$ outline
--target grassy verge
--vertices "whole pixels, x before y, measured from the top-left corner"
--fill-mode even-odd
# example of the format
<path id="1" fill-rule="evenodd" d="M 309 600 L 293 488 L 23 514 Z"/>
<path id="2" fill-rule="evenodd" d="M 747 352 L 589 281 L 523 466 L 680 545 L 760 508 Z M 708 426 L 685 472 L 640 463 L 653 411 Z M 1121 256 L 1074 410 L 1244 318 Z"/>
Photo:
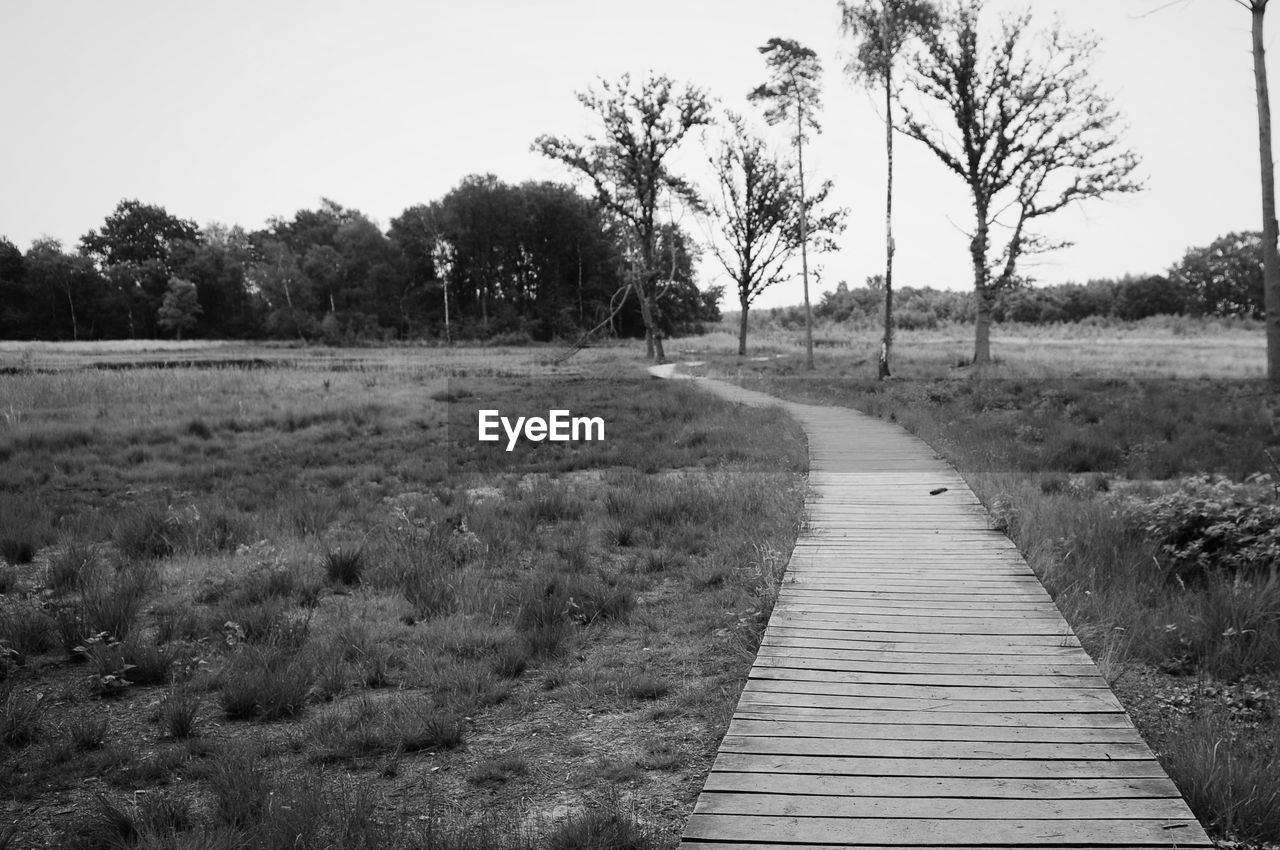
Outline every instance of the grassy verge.
<path id="1" fill-rule="evenodd" d="M 149 369 L 0 375 L 0 395 L 15 402 L 0 438 L 0 554 L 0 820 L 18 823 L 11 846 L 390 847 L 660 847 L 674 844 L 731 714 L 801 518 L 804 435 L 776 411 L 736 408 L 685 387 L 643 379 L 609 353 L 560 376 L 483 352 L 442 367 L 425 357 L 375 369 Z M 543 415 L 550 406 L 602 417 L 608 430 L 601 443 L 540 443 L 509 453 L 482 451 L 474 438 L 474 411 L 484 406 Z"/>
<path id="2" fill-rule="evenodd" d="M 1280 401 L 1257 380 L 1055 377 L 1017 375 L 1014 367 L 997 367 L 981 375 L 937 365 L 912 378 L 882 383 L 850 376 L 845 358 L 821 353 L 815 373 L 800 372 L 791 357 L 752 361 L 700 351 L 707 371 L 789 399 L 854 407 L 900 424 L 927 441 L 955 464 L 1026 556 L 1204 823 L 1219 837 L 1251 842 L 1280 842 L 1280 710 L 1280 573 L 1280 502 L 1274 458 L 1280 458 Z M 1117 361 L 1109 375 L 1124 373 Z"/>

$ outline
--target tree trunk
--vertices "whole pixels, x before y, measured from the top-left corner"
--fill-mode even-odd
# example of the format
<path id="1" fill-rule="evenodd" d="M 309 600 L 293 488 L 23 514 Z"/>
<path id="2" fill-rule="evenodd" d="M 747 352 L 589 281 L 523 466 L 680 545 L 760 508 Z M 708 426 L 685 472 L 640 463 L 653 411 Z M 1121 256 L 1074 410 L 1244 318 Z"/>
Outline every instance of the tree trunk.
<path id="1" fill-rule="evenodd" d="M 1263 224 L 1262 243 L 1265 289 L 1268 382 L 1274 390 L 1280 390 L 1280 259 L 1277 254 L 1278 229 L 1276 215 L 1274 164 L 1272 155 L 1270 107 L 1264 48 L 1263 33 L 1266 0 L 1254 0 L 1251 7 L 1252 19 L 1252 43 L 1258 112 Z"/>
<path id="2" fill-rule="evenodd" d="M 451 333 L 449 309 L 449 294 L 447 278 L 442 283 L 444 303 L 444 317 L 445 339 L 447 346 L 451 346 Z"/>
<path id="3" fill-rule="evenodd" d="M 893 337 L 893 260 L 895 248 L 892 227 L 893 171 L 894 160 L 893 155 L 892 80 L 891 66 L 886 66 L 884 84 L 886 99 L 886 145 L 887 167 L 886 200 L 886 253 L 884 331 L 878 367 L 878 379 L 883 380 L 890 377 L 890 367 L 889 363 Z"/>
<path id="4" fill-rule="evenodd" d="M 747 351 L 748 317 L 749 301 L 744 297 L 740 299 L 741 311 L 739 339 L 738 354 L 741 357 L 746 355 Z"/>
<path id="5" fill-rule="evenodd" d="M 662 342 L 661 334 L 656 324 L 650 294 L 647 288 L 647 278 L 654 266 L 654 255 L 655 251 L 653 230 L 650 226 L 647 235 L 641 234 L 642 244 L 641 259 L 642 267 L 636 275 L 636 293 L 640 303 L 642 319 L 646 330 L 646 356 L 660 364 L 666 362 Z"/>
<path id="6" fill-rule="evenodd" d="M 807 258 L 807 198 L 805 191 L 803 156 L 803 105 L 797 107 L 797 137 L 796 137 L 801 210 L 800 227 L 802 271 L 806 336 L 806 369 L 811 370 L 815 369 L 814 357 L 811 308 L 810 303 Z"/>
<path id="7" fill-rule="evenodd" d="M 76 315 L 74 302 L 70 285 L 68 284 L 66 292 L 69 306 L 73 333 L 73 340 L 78 340 L 78 324 Z"/>
<path id="8" fill-rule="evenodd" d="M 974 277 L 976 315 L 973 365 L 985 365 L 991 362 L 990 345 L 991 313 L 991 288 L 989 284 L 986 257 L 988 246 L 988 231 L 987 210 L 985 204 L 976 204 L 976 231 L 970 246 Z"/>

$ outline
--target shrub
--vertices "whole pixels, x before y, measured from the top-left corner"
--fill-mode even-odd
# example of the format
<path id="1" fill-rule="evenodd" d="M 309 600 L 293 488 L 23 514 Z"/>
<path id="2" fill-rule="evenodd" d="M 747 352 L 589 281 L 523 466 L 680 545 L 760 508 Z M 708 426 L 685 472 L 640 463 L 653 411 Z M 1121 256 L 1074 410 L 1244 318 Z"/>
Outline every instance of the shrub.
<path id="1" fill-rule="evenodd" d="M 18 575 L 16 569 L 9 564 L 0 562 L 0 595 L 4 595 L 12 592 L 17 587 L 18 579 Z"/>
<path id="2" fill-rule="evenodd" d="M 1148 501 L 1131 498 L 1122 503 L 1129 519 L 1159 546 L 1167 573 L 1184 581 L 1200 579 L 1208 570 L 1222 570 L 1229 574 L 1251 574 L 1275 564 L 1280 557 L 1280 505 L 1226 480 L 1204 475 L 1184 480 L 1176 491 Z"/>
<path id="3" fill-rule="evenodd" d="M 26 538 L 0 537 L 0 556 L 11 564 L 26 564 L 32 562 L 37 546 L 33 540 Z"/>

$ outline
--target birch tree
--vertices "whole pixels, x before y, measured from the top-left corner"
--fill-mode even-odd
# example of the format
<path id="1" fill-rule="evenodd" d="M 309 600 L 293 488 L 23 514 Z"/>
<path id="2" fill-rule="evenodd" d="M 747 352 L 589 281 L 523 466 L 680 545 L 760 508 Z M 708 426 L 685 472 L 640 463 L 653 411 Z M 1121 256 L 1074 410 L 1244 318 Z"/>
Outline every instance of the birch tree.
<path id="1" fill-rule="evenodd" d="M 1262 209 L 1262 246 L 1267 345 L 1267 369 L 1268 381 L 1273 389 L 1280 390 L 1280 260 L 1277 243 L 1280 234 L 1276 214 L 1274 162 L 1272 154 L 1271 123 L 1268 82 L 1265 60 L 1264 32 L 1265 14 L 1268 0 L 1233 0 L 1239 5 L 1249 10 L 1251 17 L 1251 39 L 1258 119 Z"/>
<path id="2" fill-rule="evenodd" d="M 896 248 L 893 233 L 894 123 L 893 100 L 896 62 L 905 45 L 914 37 L 932 30 L 937 24 L 938 14 L 935 4 L 926 0 L 868 0 L 855 4 L 840 0 L 843 33 L 859 41 L 856 53 L 846 68 L 852 78 L 870 88 L 879 88 L 884 95 L 885 146 L 887 167 L 885 209 L 884 328 L 877 369 L 880 380 L 890 377 L 890 356 L 893 339 L 893 261 Z"/>

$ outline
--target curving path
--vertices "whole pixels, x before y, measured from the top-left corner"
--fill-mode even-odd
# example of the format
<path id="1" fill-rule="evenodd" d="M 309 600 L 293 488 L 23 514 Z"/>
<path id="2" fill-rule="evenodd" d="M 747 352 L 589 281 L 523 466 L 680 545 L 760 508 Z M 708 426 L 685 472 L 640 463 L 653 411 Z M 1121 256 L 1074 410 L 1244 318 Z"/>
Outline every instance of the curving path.
<path id="1" fill-rule="evenodd" d="M 798 539 L 758 655 L 719 753 L 686 828 L 681 847 L 707 850 L 906 847 L 1063 848 L 1213 847 L 1016 546 L 991 527 L 980 501 L 952 467 L 904 429 L 850 409 L 788 403 L 723 382 L 697 378 L 699 385 L 730 400 L 750 404 L 783 404 L 809 435 L 811 528 Z M 661 377 L 673 377 L 673 366 L 650 370 Z"/>

